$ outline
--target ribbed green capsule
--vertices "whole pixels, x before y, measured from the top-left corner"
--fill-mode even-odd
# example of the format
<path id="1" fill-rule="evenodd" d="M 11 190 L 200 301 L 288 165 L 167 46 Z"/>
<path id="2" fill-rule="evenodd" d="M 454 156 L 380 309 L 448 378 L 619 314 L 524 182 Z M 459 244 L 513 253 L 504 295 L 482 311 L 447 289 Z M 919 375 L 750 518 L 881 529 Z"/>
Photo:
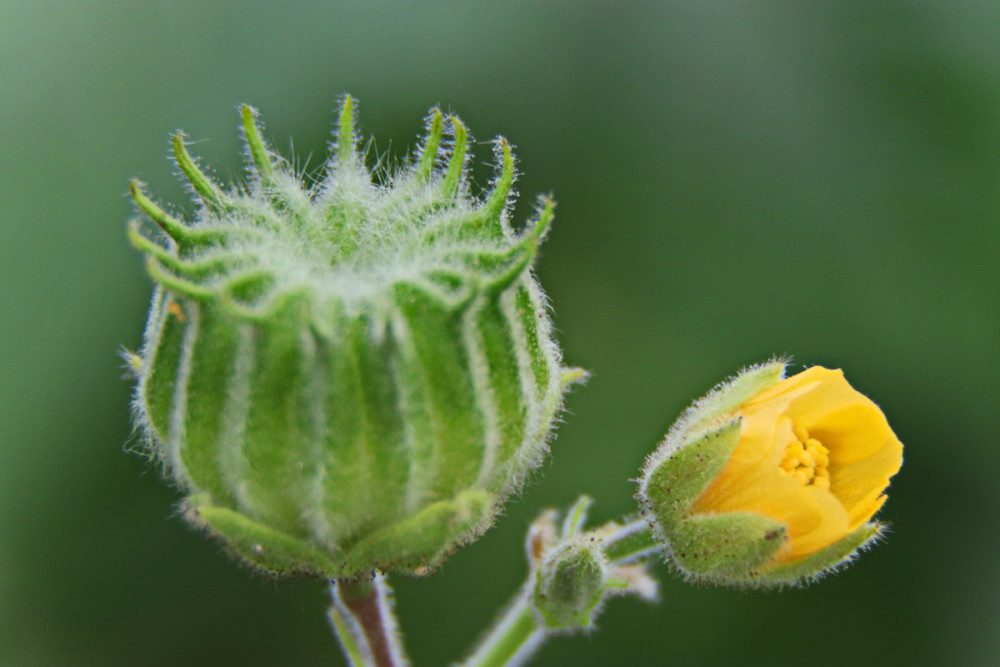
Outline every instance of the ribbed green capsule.
<path id="1" fill-rule="evenodd" d="M 255 111 L 244 105 L 241 112 L 251 177 L 232 189 L 217 185 L 188 153 L 182 134 L 173 137 L 174 156 L 199 205 L 193 221 L 181 221 L 156 204 L 133 182 L 131 192 L 143 215 L 129 223 L 129 239 L 144 255 L 156 287 L 141 354 L 129 357 L 138 377 L 133 412 L 153 454 L 186 495 L 186 514 L 195 524 L 220 537 L 242 558 L 265 571 L 342 578 L 377 570 L 424 574 L 456 547 L 488 528 L 503 501 L 541 460 L 568 385 L 585 374 L 563 367 L 544 298 L 530 268 L 553 217 L 553 202 L 542 199 L 536 218 L 518 233 L 507 222 L 515 167 L 508 142 L 497 140 L 498 176 L 482 201 L 470 196 L 466 171 L 469 135 L 459 119 L 432 109 L 421 149 L 402 169 L 373 180 L 358 146 L 353 99 L 343 100 L 331 158 L 317 183 L 305 183 L 266 142 Z"/>

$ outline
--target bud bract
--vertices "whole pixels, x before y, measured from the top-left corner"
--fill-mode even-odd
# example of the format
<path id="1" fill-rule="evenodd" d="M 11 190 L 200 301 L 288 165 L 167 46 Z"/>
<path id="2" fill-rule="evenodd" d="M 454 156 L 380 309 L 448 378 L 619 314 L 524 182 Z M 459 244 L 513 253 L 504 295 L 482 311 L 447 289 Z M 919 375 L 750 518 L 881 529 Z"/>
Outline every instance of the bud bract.
<path id="1" fill-rule="evenodd" d="M 354 126 L 355 103 L 348 97 L 342 106 L 332 154 L 321 177 L 306 181 L 266 143 L 254 109 L 242 107 L 242 126 L 249 158 L 249 182 L 228 189 L 216 184 L 189 154 L 182 134 L 174 136 L 174 155 L 197 200 L 195 219 L 183 222 L 152 202 L 134 182 L 131 193 L 144 216 L 130 223 L 129 238 L 146 255 L 148 272 L 157 285 L 140 356 L 133 363 L 139 377 L 133 410 L 151 451 L 186 495 L 186 514 L 253 565 L 270 572 L 352 577 L 376 569 L 421 574 L 487 528 L 504 500 L 541 460 L 567 385 L 584 373 L 563 368 L 543 295 L 530 270 L 553 216 L 553 202 L 542 199 L 536 219 L 519 233 L 507 221 L 515 169 L 509 145 L 501 138 L 495 145 L 499 166 L 492 190 L 482 201 L 469 194 L 466 170 L 469 136 L 460 119 L 432 110 L 419 154 L 398 170 L 369 174 Z"/>
<path id="2" fill-rule="evenodd" d="M 589 628 L 593 622 L 593 618 L 607 591 L 608 562 L 600 547 L 600 542 L 593 536 L 583 535 L 576 539 L 563 543 L 545 554 L 536 571 L 533 595 L 533 604 L 549 629 L 568 629 Z"/>
<path id="3" fill-rule="evenodd" d="M 815 367 L 786 379 L 784 362 L 776 361 L 751 368 L 716 389 L 685 412 L 645 464 L 637 496 L 644 514 L 666 546 L 670 562 L 689 579 L 727 585 L 760 587 L 802 584 L 844 564 L 881 533 L 883 526 L 872 518 L 886 500 L 885 489 L 902 464 L 902 447 L 879 407 L 848 384 L 841 371 Z"/>
<path id="4" fill-rule="evenodd" d="M 557 525 L 558 512 L 548 509 L 531 525 L 525 545 L 531 571 L 526 593 L 542 627 L 549 631 L 586 631 L 591 629 L 605 599 L 614 596 L 635 595 L 647 600 L 656 600 L 658 584 L 648 573 L 645 562 L 636 563 L 634 558 L 612 559 L 606 552 L 610 539 L 614 544 L 632 529 L 613 522 L 594 529 L 584 530 L 592 499 L 581 495 Z"/>

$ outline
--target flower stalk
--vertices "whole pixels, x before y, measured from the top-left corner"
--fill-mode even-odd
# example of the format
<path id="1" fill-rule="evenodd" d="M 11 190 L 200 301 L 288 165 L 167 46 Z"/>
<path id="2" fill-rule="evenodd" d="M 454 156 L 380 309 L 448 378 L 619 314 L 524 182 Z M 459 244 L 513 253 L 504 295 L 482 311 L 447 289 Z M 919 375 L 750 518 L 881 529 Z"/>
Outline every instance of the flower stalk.
<path id="1" fill-rule="evenodd" d="M 494 624 L 483 636 L 473 653 L 464 661 L 460 663 L 460 667 L 515 667 L 525 664 L 541 647 L 550 634 L 538 624 L 536 614 L 530 603 L 531 585 L 530 578 L 497 619 Z"/>
<path id="2" fill-rule="evenodd" d="M 353 667 L 405 667 L 410 664 L 405 652 L 393 607 L 392 593 L 384 575 L 377 571 L 370 579 L 348 579 L 331 581 L 330 588 L 333 603 L 328 613 L 331 624 L 345 654 Z"/>

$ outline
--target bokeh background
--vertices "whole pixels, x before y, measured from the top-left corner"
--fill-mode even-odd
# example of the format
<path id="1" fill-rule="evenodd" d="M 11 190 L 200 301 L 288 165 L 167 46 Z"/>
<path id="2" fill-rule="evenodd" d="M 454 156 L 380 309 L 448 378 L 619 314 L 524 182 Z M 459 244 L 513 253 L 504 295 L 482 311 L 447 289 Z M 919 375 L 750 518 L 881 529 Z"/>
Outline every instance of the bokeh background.
<path id="1" fill-rule="evenodd" d="M 555 192 L 559 215 L 536 270 L 553 303 L 568 362 L 594 370 L 593 380 L 576 392 L 545 467 L 484 539 L 460 551 L 433 578 L 397 582 L 398 607 L 416 665 L 440 665 L 459 658 L 525 575 L 521 541 L 529 521 L 544 507 L 568 505 L 580 491 L 595 496 L 597 521 L 634 511 L 632 477 L 684 404 L 742 365 L 786 353 L 800 363 L 842 367 L 856 386 L 879 402 L 908 448 L 883 516 L 893 522 L 892 536 L 848 571 L 806 591 L 746 593 L 686 586 L 662 568 L 662 605 L 613 600 L 591 636 L 557 638 L 538 655 L 538 665 L 885 665 L 994 665 L 1000 663 L 1000 446 L 1000 267 L 1000 4 L 991 2 L 425 2 L 1 0 L 0 13 L 0 665 L 342 665 L 324 617 L 326 594 L 316 581 L 273 582 L 250 575 L 173 515 L 177 496 L 142 458 L 124 452 L 132 434 L 117 345 L 138 346 L 151 287 L 124 235 L 127 179 L 141 176 L 160 199 L 191 210 L 165 156 L 170 131 L 183 127 L 198 143 L 195 150 L 223 176 L 241 174 L 236 104 L 259 106 L 275 145 L 320 165 L 338 96 L 348 91 L 361 100 L 361 122 L 377 154 L 403 155 L 413 144 L 427 108 L 436 104 L 461 113 L 479 140 L 477 182 L 490 179 L 488 140 L 502 132 L 516 145 L 520 163 L 518 221 L 528 217 L 535 193 Z"/>

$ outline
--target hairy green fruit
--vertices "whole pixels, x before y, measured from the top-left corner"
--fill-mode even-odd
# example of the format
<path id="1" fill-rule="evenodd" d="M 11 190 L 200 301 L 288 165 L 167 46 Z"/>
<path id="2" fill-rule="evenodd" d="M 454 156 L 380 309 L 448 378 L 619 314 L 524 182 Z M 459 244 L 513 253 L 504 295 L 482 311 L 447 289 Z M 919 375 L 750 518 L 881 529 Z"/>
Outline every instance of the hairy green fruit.
<path id="1" fill-rule="evenodd" d="M 354 101 L 347 97 L 342 107 L 332 156 L 319 182 L 306 184 L 265 142 L 253 109 L 242 107 L 242 124 L 250 161 L 250 182 L 226 190 L 212 181 L 189 155 L 181 134 L 174 136 L 174 155 L 199 204 L 194 221 L 182 223 L 155 204 L 133 182 L 132 195 L 145 216 L 130 223 L 129 238 L 144 255 L 156 287 L 141 354 L 130 359 L 139 376 L 133 410 L 151 451 L 186 495 L 187 517 L 224 541 L 248 563 L 270 572 L 312 574 L 330 578 L 355 577 L 374 569 L 422 574 L 488 527 L 503 501 L 540 462 L 567 386 L 584 373 L 562 367 L 542 291 L 531 274 L 532 261 L 553 217 L 553 202 L 542 199 L 537 218 L 518 234 L 506 220 L 515 165 L 506 141 L 496 141 L 499 169 L 492 191 L 480 202 L 469 194 L 466 173 L 468 134 L 459 119 L 431 111 L 421 151 L 402 168 L 373 182 L 358 148 Z"/>

